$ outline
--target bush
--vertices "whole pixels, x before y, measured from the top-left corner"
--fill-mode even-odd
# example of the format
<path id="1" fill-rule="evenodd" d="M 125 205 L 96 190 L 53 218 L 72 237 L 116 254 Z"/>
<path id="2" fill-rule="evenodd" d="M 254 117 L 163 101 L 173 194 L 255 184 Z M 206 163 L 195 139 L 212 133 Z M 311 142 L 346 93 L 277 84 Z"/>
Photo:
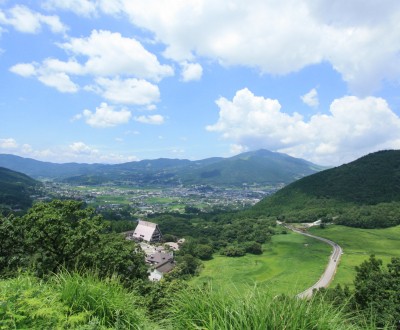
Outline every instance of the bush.
<path id="1" fill-rule="evenodd" d="M 226 247 L 221 251 L 221 255 L 224 255 L 230 257 L 237 257 L 244 256 L 246 253 L 245 249 L 241 247 L 234 245 L 230 245 Z"/>

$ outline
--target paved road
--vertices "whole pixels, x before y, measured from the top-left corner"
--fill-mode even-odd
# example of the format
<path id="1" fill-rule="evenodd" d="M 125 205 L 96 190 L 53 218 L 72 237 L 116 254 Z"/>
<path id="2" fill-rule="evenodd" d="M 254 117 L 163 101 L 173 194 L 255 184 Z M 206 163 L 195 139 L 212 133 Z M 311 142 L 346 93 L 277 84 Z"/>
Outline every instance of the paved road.
<path id="1" fill-rule="evenodd" d="M 313 289 L 317 289 L 323 287 L 327 287 L 333 279 L 336 271 L 339 260 L 343 251 L 341 247 L 336 243 L 330 240 L 307 233 L 303 232 L 292 227 L 287 225 L 286 227 L 291 230 L 297 233 L 325 242 L 333 247 L 333 251 L 331 255 L 327 266 L 323 274 L 319 280 L 312 286 L 304 291 L 298 294 L 297 297 L 302 298 L 310 298 L 313 293 Z"/>

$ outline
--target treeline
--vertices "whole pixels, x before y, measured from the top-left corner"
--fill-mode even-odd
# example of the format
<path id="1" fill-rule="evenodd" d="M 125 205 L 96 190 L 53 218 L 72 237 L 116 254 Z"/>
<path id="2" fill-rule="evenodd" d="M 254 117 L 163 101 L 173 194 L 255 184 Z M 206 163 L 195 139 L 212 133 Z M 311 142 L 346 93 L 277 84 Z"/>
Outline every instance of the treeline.
<path id="1" fill-rule="evenodd" d="M 247 253 L 262 254 L 262 245 L 270 241 L 272 235 L 277 233 L 275 218 L 259 217 L 247 217 L 238 212 L 220 212 L 222 213 L 172 215 L 168 214 L 150 216 L 150 220 L 157 223 L 164 235 L 164 239 L 175 241 L 179 238 L 183 237 L 187 239 L 187 243 L 184 246 L 183 250 L 202 260 L 206 260 L 211 258 L 213 253 L 219 252 L 224 255 L 233 257 L 245 255 Z"/>

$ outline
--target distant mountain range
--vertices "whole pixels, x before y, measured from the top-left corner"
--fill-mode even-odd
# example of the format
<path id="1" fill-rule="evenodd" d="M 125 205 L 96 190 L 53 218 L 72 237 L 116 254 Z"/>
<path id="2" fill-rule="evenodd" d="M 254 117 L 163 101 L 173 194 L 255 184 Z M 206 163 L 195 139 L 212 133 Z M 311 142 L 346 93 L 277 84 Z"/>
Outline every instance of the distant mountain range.
<path id="1" fill-rule="evenodd" d="M 303 178 L 288 185 L 277 192 L 261 201 L 253 207 L 252 212 L 279 217 L 288 221 L 313 221 L 323 217 L 328 220 L 337 219 L 336 223 L 372 228 L 400 224 L 400 150 L 388 150 L 369 154 L 350 163 L 338 167 L 325 170 Z"/>
<path id="2" fill-rule="evenodd" d="M 87 185 L 107 183 L 108 182 L 144 185 L 210 184 L 224 186 L 240 186 L 244 184 L 272 185 L 289 183 L 303 177 L 318 172 L 324 168 L 304 160 L 292 157 L 285 154 L 262 150 L 257 151 L 248 152 L 229 158 L 217 157 L 196 161 L 177 159 L 167 159 L 145 160 L 112 165 L 100 164 L 85 164 L 71 163 L 59 164 L 39 161 L 8 154 L 0 154 L 0 166 L 24 173 L 36 179 L 50 179 L 62 181 L 74 184 L 83 184 Z"/>
<path id="3" fill-rule="evenodd" d="M 26 175 L 6 168 L 0 167 L 0 209 L 22 209 L 24 210 L 31 206 L 32 202 L 31 195 L 35 193 L 37 188 L 41 185 L 39 182 L 31 178 Z"/>

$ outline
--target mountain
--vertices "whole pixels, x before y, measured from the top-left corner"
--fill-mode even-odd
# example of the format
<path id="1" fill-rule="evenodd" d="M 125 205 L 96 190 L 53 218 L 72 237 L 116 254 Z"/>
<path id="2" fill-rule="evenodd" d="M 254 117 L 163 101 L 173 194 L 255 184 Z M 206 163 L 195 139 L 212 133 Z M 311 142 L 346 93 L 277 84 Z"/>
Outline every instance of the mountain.
<path id="1" fill-rule="evenodd" d="M 250 184 L 254 183 L 259 184 L 271 184 L 275 185 L 281 183 L 286 184 L 305 176 L 312 174 L 322 169 L 321 167 L 301 159 L 296 158 L 280 153 L 273 152 L 265 150 L 260 150 L 256 151 L 248 152 L 229 158 L 223 159 L 218 159 L 213 162 L 204 163 L 197 168 L 192 168 L 188 171 L 182 173 L 181 180 L 187 184 L 206 183 L 224 185 L 235 185 Z"/>
<path id="2" fill-rule="evenodd" d="M 40 161 L 29 158 L 25 158 L 18 156 L 7 154 L 0 154 L 0 166 L 20 172 L 37 179 L 50 178 L 62 178 L 92 173 L 92 172 L 101 170 L 108 167 L 108 165 L 98 164 L 88 164 L 68 163 L 60 164 Z"/>
<path id="3" fill-rule="evenodd" d="M 288 185 L 275 194 L 264 199 L 253 207 L 252 212 L 277 216 L 292 221 L 313 221 L 319 218 L 337 219 L 338 223 L 352 224 L 362 227 L 374 227 L 380 224 L 400 224 L 400 150 L 386 150 L 367 155 L 347 164 L 334 168 L 325 170 L 303 178 Z"/>
<path id="4" fill-rule="evenodd" d="M 31 195 L 35 193 L 36 188 L 40 187 L 40 183 L 24 174 L 1 167 L 0 168 L 0 209 L 25 209 L 31 206 L 32 202 Z"/>
<path id="5" fill-rule="evenodd" d="M 109 182 L 114 182 L 144 185 L 210 184 L 214 185 L 239 186 L 246 184 L 263 184 L 267 185 L 286 184 L 305 176 L 312 174 L 322 169 L 322 167 L 303 160 L 279 153 L 263 150 L 248 152 L 229 158 L 216 157 L 195 161 L 180 159 L 169 159 L 163 158 L 152 160 L 145 160 L 114 165 L 94 164 L 80 164 L 74 163 L 58 164 L 34 160 L 11 155 L 0 155 L 0 165 L 15 170 L 20 171 L 35 178 L 50 178 L 74 184 L 99 184 Z"/>

